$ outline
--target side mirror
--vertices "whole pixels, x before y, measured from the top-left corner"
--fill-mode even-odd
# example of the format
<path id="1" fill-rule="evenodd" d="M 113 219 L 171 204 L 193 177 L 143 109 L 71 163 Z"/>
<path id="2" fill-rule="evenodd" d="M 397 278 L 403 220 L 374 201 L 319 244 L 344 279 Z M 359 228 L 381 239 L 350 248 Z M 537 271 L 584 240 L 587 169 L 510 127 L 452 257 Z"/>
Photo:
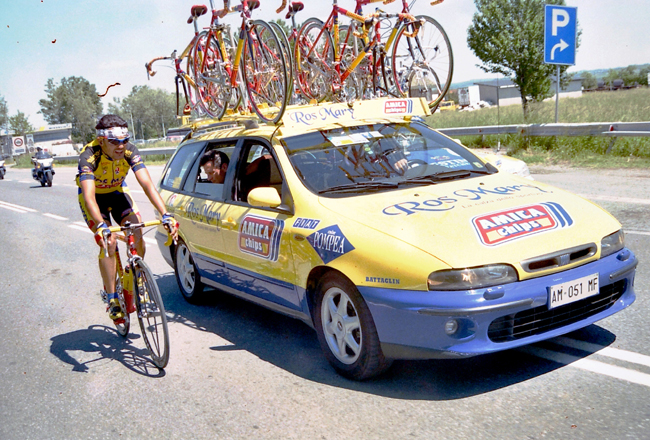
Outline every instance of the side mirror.
<path id="1" fill-rule="evenodd" d="M 247 199 L 249 204 L 256 207 L 266 207 L 275 208 L 281 205 L 282 201 L 278 192 L 275 188 L 271 187 L 258 187 L 251 190 L 248 195 Z"/>

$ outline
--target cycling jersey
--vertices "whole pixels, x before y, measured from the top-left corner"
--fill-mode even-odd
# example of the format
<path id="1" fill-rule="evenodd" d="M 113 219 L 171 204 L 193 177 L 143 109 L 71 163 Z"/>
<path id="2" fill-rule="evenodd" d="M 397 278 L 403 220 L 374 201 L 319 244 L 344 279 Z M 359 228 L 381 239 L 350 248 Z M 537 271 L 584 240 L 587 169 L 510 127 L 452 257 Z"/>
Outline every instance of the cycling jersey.
<path id="1" fill-rule="evenodd" d="M 125 181 L 129 169 L 136 171 L 145 168 L 144 164 L 137 148 L 130 143 L 126 144 L 123 158 L 115 161 L 103 153 L 97 139 L 85 146 L 80 155 L 78 172 L 76 180 L 79 187 L 78 196 L 80 206 L 86 222 L 91 230 L 96 226 L 85 203 L 80 182 L 86 180 L 95 180 L 95 199 L 105 222 L 110 225 L 110 216 L 114 217 L 118 224 L 122 224 L 125 218 L 132 213 L 139 215 L 137 207 L 131 196 Z"/>
<path id="2" fill-rule="evenodd" d="M 97 194 L 102 194 L 109 193 L 116 190 L 121 187 L 126 185 L 124 181 L 128 173 L 129 169 L 133 169 L 134 172 L 145 167 L 138 150 L 133 144 L 127 142 L 124 152 L 124 158 L 115 161 L 102 152 L 101 147 L 96 139 L 85 146 L 80 155 L 77 182 L 79 186 L 81 181 L 90 179 L 95 181 L 95 190 Z"/>

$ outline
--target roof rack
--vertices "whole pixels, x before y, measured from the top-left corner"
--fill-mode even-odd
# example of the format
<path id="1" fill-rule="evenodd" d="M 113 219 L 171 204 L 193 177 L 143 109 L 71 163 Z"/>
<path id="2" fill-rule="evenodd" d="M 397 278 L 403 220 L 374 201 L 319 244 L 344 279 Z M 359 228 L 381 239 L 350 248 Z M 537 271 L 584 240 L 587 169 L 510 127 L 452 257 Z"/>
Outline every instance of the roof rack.
<path id="1" fill-rule="evenodd" d="M 259 124 L 257 120 L 252 118 L 233 118 L 233 119 L 207 123 L 211 120 L 205 121 L 196 121 L 188 125 L 169 129 L 167 132 L 167 136 L 183 136 L 185 140 L 201 134 L 213 131 L 235 128 L 243 126 L 246 129 L 252 129 L 259 128 Z"/>

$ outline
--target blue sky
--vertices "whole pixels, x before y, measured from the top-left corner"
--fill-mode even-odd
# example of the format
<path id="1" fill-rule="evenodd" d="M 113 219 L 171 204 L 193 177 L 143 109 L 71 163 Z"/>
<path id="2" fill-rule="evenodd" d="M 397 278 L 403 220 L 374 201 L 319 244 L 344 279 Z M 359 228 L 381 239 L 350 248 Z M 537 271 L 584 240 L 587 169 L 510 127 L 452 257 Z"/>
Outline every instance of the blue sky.
<path id="1" fill-rule="evenodd" d="M 113 87 L 102 100 L 105 110 L 114 97 L 125 97 L 136 84 L 174 91 L 173 70 L 159 63 L 158 75 L 148 81 L 144 64 L 153 57 L 168 55 L 175 49 L 182 50 L 192 37 L 193 27 L 186 23 L 192 5 L 200 2 L 174 0 L 0 0 L 0 49 L 3 59 L 0 77 L 0 93 L 6 100 L 11 115 L 21 110 L 36 128 L 45 124 L 37 100 L 47 98 L 44 90 L 48 77 L 59 83 L 63 77 L 82 76 L 95 85 L 100 94 L 110 85 L 119 81 L 120 86 Z M 647 29 L 650 12 L 650 0 L 566 0 L 567 6 L 576 6 L 582 41 L 572 71 L 619 67 L 635 64 L 650 63 L 650 40 Z M 446 30 L 451 40 L 455 61 L 453 82 L 495 78 L 476 67 L 480 62 L 466 45 L 466 33 L 475 11 L 474 0 L 445 0 L 441 5 L 431 6 L 427 0 L 417 0 L 414 9 L 415 14 L 427 14 L 438 20 Z M 305 8 L 298 16 L 299 22 L 313 16 L 326 19 L 331 3 L 327 0 L 303 0 Z M 254 18 L 269 20 L 281 17 L 274 12 L 282 0 L 261 0 L 262 6 L 254 12 Z M 383 8 L 389 12 L 398 12 L 400 0 Z M 235 14 L 224 20 L 237 28 L 240 20 Z M 350 0 L 339 0 L 340 6 L 352 9 L 354 2 Z M 202 26 L 208 26 L 208 15 L 199 20 Z"/>

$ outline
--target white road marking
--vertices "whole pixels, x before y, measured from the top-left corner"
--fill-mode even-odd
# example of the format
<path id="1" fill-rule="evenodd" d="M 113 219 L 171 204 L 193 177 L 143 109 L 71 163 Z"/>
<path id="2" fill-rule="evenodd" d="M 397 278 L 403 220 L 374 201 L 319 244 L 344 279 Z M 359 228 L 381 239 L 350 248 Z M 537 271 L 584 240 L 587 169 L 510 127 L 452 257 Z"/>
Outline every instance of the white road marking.
<path id="1" fill-rule="evenodd" d="M 32 183 L 32 181 L 28 181 L 21 180 L 17 182 L 21 183 Z"/>
<path id="2" fill-rule="evenodd" d="M 527 346 L 519 349 L 520 350 L 538 357 L 569 366 L 607 376 L 650 387 L 650 375 L 633 370 L 617 366 L 610 365 L 605 363 L 588 359 L 531 346 Z"/>
<path id="3" fill-rule="evenodd" d="M 565 346 L 591 352 L 600 355 L 644 366 L 650 366 L 650 356 L 615 348 L 577 340 L 566 337 L 558 337 L 549 341 Z"/>
<path id="4" fill-rule="evenodd" d="M 49 213 L 43 213 L 44 216 L 58 220 L 62 220 L 64 221 L 69 219 L 65 217 L 64 217 Z"/>
<path id="5" fill-rule="evenodd" d="M 640 231 L 634 231 L 624 230 L 625 234 L 641 235 L 645 235 L 650 236 L 650 232 Z"/>
<path id="6" fill-rule="evenodd" d="M 78 222 L 73 222 L 73 224 L 84 227 L 87 227 L 87 224 L 86 223 L 81 221 L 76 221 Z"/>
<path id="7" fill-rule="evenodd" d="M 30 208 L 18 205 L 13 204 L 6 202 L 0 201 L 0 206 L 6 207 L 10 207 L 22 210 L 26 212 L 37 212 L 37 210 Z"/>
<path id="8" fill-rule="evenodd" d="M 67 226 L 73 229 L 79 230 L 83 232 L 87 232 L 91 234 L 93 234 L 93 233 L 86 225 L 82 226 L 75 224 L 71 224 Z"/>
<path id="9" fill-rule="evenodd" d="M 29 212 L 21 209 L 15 208 L 11 206 L 7 206 L 3 204 L 0 204 L 0 207 L 3 208 L 17 212 L 22 213 L 26 213 Z"/>
<path id="10" fill-rule="evenodd" d="M 621 197 L 602 195 L 578 194 L 582 197 L 593 200 L 599 200 L 603 201 L 616 202 L 638 204 L 643 204 L 650 205 L 650 199 L 641 199 L 637 198 Z"/>
<path id="11" fill-rule="evenodd" d="M 144 241 L 152 245 L 156 245 L 157 243 L 158 242 L 154 239 L 149 237 L 144 237 Z"/>

